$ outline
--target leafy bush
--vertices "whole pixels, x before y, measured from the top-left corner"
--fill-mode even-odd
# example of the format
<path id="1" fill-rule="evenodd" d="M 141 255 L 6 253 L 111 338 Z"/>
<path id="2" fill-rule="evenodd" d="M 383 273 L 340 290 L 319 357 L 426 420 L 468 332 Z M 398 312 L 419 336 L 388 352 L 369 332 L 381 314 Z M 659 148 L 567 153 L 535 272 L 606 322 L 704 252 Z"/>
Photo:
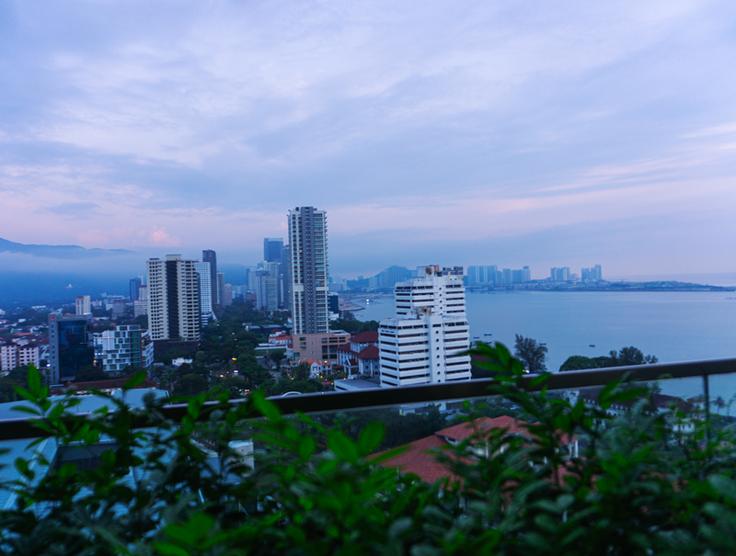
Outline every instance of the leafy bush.
<path id="1" fill-rule="evenodd" d="M 381 465 L 398 453 L 394 450 L 375 457 L 385 435 L 381 425 L 371 422 L 355 434 L 304 416 L 285 417 L 260 394 L 253 394 L 245 404 L 229 405 L 225 395 L 209 407 L 203 395 L 191 398 L 180 424 L 165 419 L 153 400 L 146 407 L 147 428 L 131 430 L 139 415 L 117 399 L 108 399 L 115 410 L 100 410 L 89 420 L 68 412 L 79 401 L 72 396 L 52 403 L 36 371 L 30 371 L 28 386 L 17 391 L 39 418 L 39 428 L 51 435 L 62 449 L 94 450 L 96 465 L 46 461 L 38 454 L 14 462 L 21 479 L 5 485 L 17 494 L 16 507 L 0 510 L 0 552 L 11 554 L 389 554 L 703 554 L 732 554 L 736 527 L 736 487 L 733 437 L 728 426 L 712 427 L 696 417 L 694 430 L 680 426 L 693 416 L 652 410 L 647 390 L 614 383 L 601 390 L 596 408 L 543 389 L 547 374 L 535 379 L 542 390 L 531 394 L 524 386 L 522 365 L 501 345 L 479 347 L 483 362 L 497 379 L 489 393 L 517 410 L 528 425 L 530 440 L 499 429 L 478 433 L 439 456 L 456 478 L 431 485 Z M 252 439 L 256 448 L 254 467 L 233 448 L 232 440 Z M 627 414 L 614 418 L 608 410 L 616 403 L 631 406 Z M 573 458 L 563 445 L 573 439 L 580 443 L 580 452 Z"/>

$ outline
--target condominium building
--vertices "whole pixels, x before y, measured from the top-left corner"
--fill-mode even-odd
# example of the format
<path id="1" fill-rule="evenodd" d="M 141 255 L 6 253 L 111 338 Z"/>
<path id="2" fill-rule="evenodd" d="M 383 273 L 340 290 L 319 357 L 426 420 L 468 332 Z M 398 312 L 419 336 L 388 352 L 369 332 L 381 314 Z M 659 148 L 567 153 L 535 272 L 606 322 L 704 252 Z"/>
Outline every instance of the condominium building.
<path id="1" fill-rule="evenodd" d="M 395 317 L 381 321 L 379 329 L 380 384 L 386 387 L 467 380 L 471 378 L 471 361 L 467 352 L 470 345 L 469 326 L 466 315 L 462 267 L 446 268 L 429 266 L 424 269 L 422 276 L 397 284 L 395 288 Z"/>
<path id="2" fill-rule="evenodd" d="M 214 316 L 214 309 L 212 303 L 212 290 L 213 284 L 211 280 L 212 277 L 210 263 L 208 262 L 196 262 L 195 266 L 199 279 L 200 307 L 200 313 L 202 321 L 202 325 L 205 327 Z"/>
<path id="3" fill-rule="evenodd" d="M 80 296 L 77 296 L 75 300 L 75 315 L 82 316 L 91 315 L 92 312 L 91 307 L 91 297 L 88 295 L 84 295 Z"/>
<path id="4" fill-rule="evenodd" d="M 293 323 L 294 334 L 320 334 L 329 332 L 328 294 L 328 257 L 326 212 L 308 206 L 294 208 L 288 213 L 289 233 L 291 288 L 291 303 Z"/>
<path id="5" fill-rule="evenodd" d="M 139 325 L 121 325 L 112 330 L 93 334 L 93 341 L 96 363 L 106 372 L 123 372 L 127 367 L 150 368 L 153 364 L 154 352 L 149 333 L 142 330 Z"/>
<path id="6" fill-rule="evenodd" d="M 17 368 L 33 364 L 34 366 L 39 367 L 41 358 L 41 349 L 37 344 L 20 345 L 12 343 L 0 346 L 0 371 L 10 371 Z"/>
<path id="7" fill-rule="evenodd" d="M 191 342 L 200 340 L 200 314 L 201 308 L 199 290 L 199 277 L 196 267 L 197 261 L 182 259 L 180 255 L 167 255 L 165 260 L 154 258 L 148 260 L 148 308 L 149 328 L 153 342 L 167 340 Z"/>

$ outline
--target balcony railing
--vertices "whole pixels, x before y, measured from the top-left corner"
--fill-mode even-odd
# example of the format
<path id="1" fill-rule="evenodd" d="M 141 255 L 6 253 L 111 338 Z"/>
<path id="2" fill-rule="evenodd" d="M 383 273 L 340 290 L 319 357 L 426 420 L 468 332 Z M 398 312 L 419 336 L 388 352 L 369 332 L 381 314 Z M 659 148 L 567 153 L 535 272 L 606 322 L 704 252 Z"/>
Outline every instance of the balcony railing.
<path id="1" fill-rule="evenodd" d="M 493 379 L 478 379 L 470 381 L 390 388 L 380 388 L 346 392 L 326 392 L 270 398 L 283 414 L 303 413 L 307 414 L 419 404 L 433 402 L 448 402 L 487 397 Z M 607 368 L 553 373 L 543 387 L 549 390 L 574 390 L 604 386 L 614 381 L 625 379 L 632 382 L 658 382 L 662 384 L 679 379 L 701 378 L 702 382 L 702 403 L 707 418 L 711 405 L 711 384 L 714 378 L 721 375 L 736 374 L 736 358 Z M 0 420 L 0 441 L 44 436 L 46 433 L 34 426 L 34 417 Z M 160 410 L 166 418 L 179 422 L 187 413 L 187 404 L 171 404 L 163 406 Z M 524 380 L 524 387 L 530 391 L 538 390 L 541 386 L 534 381 L 535 375 L 528 375 Z M 141 413 L 133 424 L 136 429 L 149 426 L 149 419 Z M 734 392 L 725 392 L 720 387 L 714 393 L 716 397 L 729 399 L 736 394 L 736 382 L 734 382 Z M 232 404 L 242 404 L 245 400 L 235 400 L 228 402 Z"/>

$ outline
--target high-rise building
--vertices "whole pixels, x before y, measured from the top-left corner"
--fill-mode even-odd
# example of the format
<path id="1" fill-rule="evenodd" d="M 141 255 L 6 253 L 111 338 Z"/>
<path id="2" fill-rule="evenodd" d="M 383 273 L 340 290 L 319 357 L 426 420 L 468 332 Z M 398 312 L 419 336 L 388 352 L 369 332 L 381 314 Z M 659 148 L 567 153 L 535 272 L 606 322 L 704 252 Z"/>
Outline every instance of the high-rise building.
<path id="1" fill-rule="evenodd" d="M 139 290 L 142 284 L 142 280 L 138 277 L 129 279 L 129 295 L 130 301 L 134 302 L 139 300 Z"/>
<path id="2" fill-rule="evenodd" d="M 224 273 L 218 272 L 216 276 L 216 287 L 218 294 L 219 306 L 222 307 L 230 305 L 232 302 L 232 293 L 229 301 L 225 299 L 225 289 L 226 283 L 224 277 Z"/>
<path id="3" fill-rule="evenodd" d="M 202 325 L 206 326 L 213 317 L 214 313 L 212 302 L 212 287 L 210 267 L 210 263 L 206 262 L 196 262 L 195 266 L 199 279 L 200 303 L 200 313 L 202 321 Z"/>
<path id="4" fill-rule="evenodd" d="M 165 260 L 154 258 L 148 260 L 148 309 L 149 329 L 153 341 L 171 340 L 178 341 L 198 341 L 200 337 L 200 316 L 201 306 L 199 297 L 199 277 L 195 266 L 197 261 L 182 259 L 180 255 L 167 255 Z"/>
<path id="5" fill-rule="evenodd" d="M 109 330 L 93 334 L 94 353 L 96 362 L 104 372 L 123 372 L 127 367 L 148 368 L 153 365 L 153 345 L 147 332 L 141 330 L 140 325 L 120 325 L 113 330 Z"/>
<path id="6" fill-rule="evenodd" d="M 77 296 L 75 300 L 75 315 L 80 316 L 84 316 L 91 315 L 92 312 L 91 307 L 91 297 L 88 295 L 83 295 L 81 296 Z"/>
<path id="7" fill-rule="evenodd" d="M 256 271 L 256 285 L 255 289 L 256 299 L 256 308 L 260 310 L 269 311 L 275 311 L 279 309 L 280 289 L 280 280 L 281 276 L 280 271 L 281 266 L 279 262 L 264 262 L 258 264 Z"/>
<path id="8" fill-rule="evenodd" d="M 294 208 L 288 213 L 289 231 L 292 313 L 294 334 L 304 334 L 325 333 L 329 331 L 328 300 L 328 253 L 326 212 L 308 206 Z"/>
<path id="9" fill-rule="evenodd" d="M 57 384 L 64 380 L 73 379 L 76 373 L 94 364 L 94 351 L 90 343 L 88 332 L 88 319 L 83 317 L 62 317 L 53 313 L 49 317 L 49 371 L 48 380 L 50 384 Z"/>
<path id="10" fill-rule="evenodd" d="M 139 299 L 133 302 L 133 313 L 134 317 L 144 316 L 148 314 L 148 289 L 147 285 L 141 285 L 138 290 L 139 295 Z"/>
<path id="11" fill-rule="evenodd" d="M 462 267 L 442 268 L 435 266 L 427 266 L 422 276 L 397 284 L 395 288 L 395 317 L 380 321 L 379 332 L 380 381 L 384 387 L 466 380 L 471 379 L 471 363 L 467 351 L 469 347 L 469 326 L 466 315 Z"/>
<path id="12" fill-rule="evenodd" d="M 602 268 L 600 264 L 598 264 L 589 268 L 585 268 L 585 267 L 581 269 L 581 280 L 584 282 L 595 282 L 603 280 L 602 273 Z"/>
<path id="13" fill-rule="evenodd" d="M 264 238 L 263 243 L 263 260 L 267 262 L 281 262 L 282 252 L 284 245 L 283 238 Z"/>
<path id="14" fill-rule="evenodd" d="M 217 309 L 220 305 L 220 296 L 219 283 L 217 280 L 218 269 L 217 271 L 217 258 L 215 250 L 203 250 L 202 255 L 202 261 L 210 264 L 210 282 L 212 290 L 211 293 L 211 303 L 213 310 Z"/>
<path id="15" fill-rule="evenodd" d="M 279 291 L 280 296 L 279 301 L 280 308 L 291 311 L 291 279 L 290 250 L 289 245 L 284 245 L 282 249 L 280 264 Z"/>
<path id="16" fill-rule="evenodd" d="M 234 293 L 233 289 L 233 285 L 229 283 L 223 283 L 222 290 L 221 303 L 223 307 L 227 307 L 232 305 Z"/>
<path id="17" fill-rule="evenodd" d="M 550 271 L 550 280 L 556 282 L 566 282 L 571 279 L 570 268 L 568 267 L 553 267 Z"/>

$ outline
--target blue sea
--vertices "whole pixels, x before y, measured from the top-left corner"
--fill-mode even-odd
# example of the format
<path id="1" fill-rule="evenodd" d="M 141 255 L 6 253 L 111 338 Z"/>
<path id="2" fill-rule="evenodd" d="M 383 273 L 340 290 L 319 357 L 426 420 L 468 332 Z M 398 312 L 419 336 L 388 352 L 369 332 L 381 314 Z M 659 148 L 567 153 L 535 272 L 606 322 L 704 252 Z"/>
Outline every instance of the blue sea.
<path id="1" fill-rule="evenodd" d="M 483 293 L 467 292 L 467 310 L 472 336 L 484 341 L 499 341 L 513 348 L 515 333 L 531 337 L 548 345 L 548 369 L 555 372 L 569 355 L 597 356 L 622 347 L 633 345 L 665 362 L 736 357 L 736 292 L 497 292 Z M 361 320 L 380 320 L 393 314 L 393 297 L 388 295 L 372 300 L 366 305 L 365 300 L 353 299 L 354 303 L 363 305 L 365 309 L 354 313 Z M 712 379 L 711 389 L 713 394 L 731 398 L 732 384 L 736 386 L 736 376 Z M 688 378 L 686 390 L 700 390 L 700 381 Z"/>

